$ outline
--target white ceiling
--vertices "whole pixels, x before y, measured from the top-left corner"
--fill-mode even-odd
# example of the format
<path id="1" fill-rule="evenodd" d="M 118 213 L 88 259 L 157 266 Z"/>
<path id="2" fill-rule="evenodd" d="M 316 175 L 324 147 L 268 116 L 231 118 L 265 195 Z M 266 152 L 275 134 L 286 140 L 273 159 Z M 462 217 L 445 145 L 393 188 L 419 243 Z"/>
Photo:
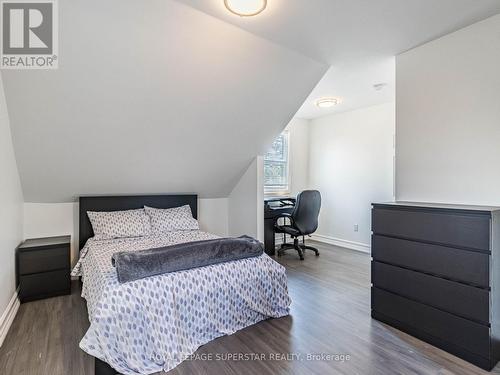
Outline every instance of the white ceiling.
<path id="1" fill-rule="evenodd" d="M 15 149 L 25 200 L 29 202 L 65 202 L 81 194 L 195 192 L 202 197 L 226 197 L 255 156 L 264 153 L 274 138 L 279 134 L 326 71 L 329 66 L 171 0 L 106 0 L 73 0 L 59 2 L 60 56 L 58 70 L 2 71 Z"/>
<path id="2" fill-rule="evenodd" d="M 389 58 L 414 47 L 500 12 L 500 0 L 494 0 L 268 0 L 268 7 L 259 17 L 243 18 L 233 15 L 224 8 L 223 0 L 177 0 L 246 30 L 297 51 L 319 61 L 325 62 L 333 66 L 298 113 L 297 117 L 312 118 L 338 111 L 343 111 L 376 104 L 380 102 L 394 100 L 394 90 L 391 97 L 389 91 L 393 89 L 394 73 Z M 318 111 L 312 100 L 324 95 L 341 96 L 344 104 L 333 109 Z M 372 84 L 384 81 L 390 84 L 381 94 L 373 91 Z"/>
<path id="3" fill-rule="evenodd" d="M 297 112 L 296 117 L 308 119 L 316 118 L 337 112 L 342 112 L 384 103 L 395 101 L 395 57 L 381 58 L 365 59 L 361 61 L 344 64 L 337 64 L 331 67 Z M 329 96 L 335 97 L 341 99 L 340 104 L 330 108 L 318 108 L 315 103 L 318 98 Z M 385 83 L 384 87 L 378 91 L 374 89 L 373 84 Z"/>
<path id="4" fill-rule="evenodd" d="M 333 65 L 341 61 L 349 61 L 380 56 L 393 56 L 418 45 L 500 12 L 500 0 L 268 0 L 268 8 L 256 17 L 239 17 L 227 11 L 222 0 L 177 0 L 253 33 L 300 52 L 317 60 Z"/>
<path id="5" fill-rule="evenodd" d="M 72 0 L 59 2 L 59 69 L 52 71 L 2 71 L 15 150 L 26 202 L 64 202 L 83 194 L 182 192 L 197 192 L 203 197 L 226 197 L 255 155 L 262 154 L 303 104 L 300 115 L 311 118 L 319 114 L 308 106 L 316 95 L 339 95 L 345 99 L 339 111 L 388 99 L 392 85 L 375 94 L 370 85 L 385 80 L 391 83 L 393 71 L 390 56 L 499 11 L 499 0 L 269 0 L 269 9 L 258 17 L 243 19 L 232 15 L 223 8 L 223 0 Z M 328 69 L 329 64 L 333 66 L 311 95 L 313 89 Z"/>

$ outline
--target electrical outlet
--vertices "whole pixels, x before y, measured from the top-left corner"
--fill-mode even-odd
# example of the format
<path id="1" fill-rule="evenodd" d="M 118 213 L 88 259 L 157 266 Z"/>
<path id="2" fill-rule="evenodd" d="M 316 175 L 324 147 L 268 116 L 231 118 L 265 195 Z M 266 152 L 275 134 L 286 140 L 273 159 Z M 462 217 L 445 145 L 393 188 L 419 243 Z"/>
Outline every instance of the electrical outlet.
<path id="1" fill-rule="evenodd" d="M 355 224 L 354 227 L 354 232 L 358 232 L 359 231 L 359 227 L 358 224 Z"/>

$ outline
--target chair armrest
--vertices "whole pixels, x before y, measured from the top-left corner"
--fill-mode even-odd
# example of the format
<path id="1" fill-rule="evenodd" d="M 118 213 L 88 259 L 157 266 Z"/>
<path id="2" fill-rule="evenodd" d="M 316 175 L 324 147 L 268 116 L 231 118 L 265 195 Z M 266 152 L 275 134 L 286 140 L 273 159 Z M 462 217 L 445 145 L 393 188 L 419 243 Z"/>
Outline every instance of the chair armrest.
<path id="1" fill-rule="evenodd" d="M 281 213 L 280 215 L 275 218 L 274 225 L 277 225 L 279 219 L 282 218 L 288 218 L 293 226 L 294 221 L 292 215 L 289 213 Z"/>

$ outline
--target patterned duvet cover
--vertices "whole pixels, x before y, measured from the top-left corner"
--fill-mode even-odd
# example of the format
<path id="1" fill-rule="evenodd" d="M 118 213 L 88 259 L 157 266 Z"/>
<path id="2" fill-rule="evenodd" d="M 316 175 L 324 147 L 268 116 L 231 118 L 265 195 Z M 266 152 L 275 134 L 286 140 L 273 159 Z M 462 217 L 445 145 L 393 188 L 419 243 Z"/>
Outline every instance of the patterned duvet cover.
<path id="1" fill-rule="evenodd" d="M 199 231 L 179 231 L 159 235 L 129 239 L 97 240 L 90 238 L 81 253 L 80 259 L 72 272 L 74 276 L 83 276 L 82 297 L 87 300 L 90 327 L 79 344 L 85 352 L 108 363 L 122 374 L 149 374 L 172 369 L 196 351 L 198 347 L 218 337 L 232 333 L 270 317 L 278 318 L 289 314 L 290 299 L 288 295 L 285 269 L 267 255 L 151 277 L 123 284 L 118 283 L 116 271 L 111 264 L 111 254 L 120 251 L 134 251 L 160 247 L 180 243 L 218 238 L 217 236 Z"/>

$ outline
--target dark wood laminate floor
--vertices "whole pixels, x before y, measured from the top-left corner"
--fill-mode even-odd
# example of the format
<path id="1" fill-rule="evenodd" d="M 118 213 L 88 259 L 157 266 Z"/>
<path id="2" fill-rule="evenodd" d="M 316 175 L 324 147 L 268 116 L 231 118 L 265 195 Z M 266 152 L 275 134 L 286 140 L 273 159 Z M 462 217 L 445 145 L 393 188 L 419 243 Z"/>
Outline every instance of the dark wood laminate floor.
<path id="1" fill-rule="evenodd" d="M 220 338 L 200 348 L 197 352 L 197 359 L 183 362 L 168 375 L 208 374 L 372 374 L 489 374 L 482 370 L 443 351 L 389 327 L 370 318 L 370 290 L 369 267 L 370 259 L 368 255 L 327 245 L 314 243 L 323 252 L 318 259 L 308 251 L 305 261 L 301 262 L 292 251 L 278 261 L 287 267 L 290 294 L 293 301 L 291 316 L 265 321 L 229 336 Z M 75 282 L 72 295 L 23 304 L 0 351 L 0 374 L 25 375 L 49 374 L 54 375 L 94 375 L 93 359 L 78 348 L 78 343 L 88 326 L 85 304 L 79 295 L 79 285 Z M 202 360 L 203 356 L 217 358 L 239 353 L 267 357 L 262 360 Z M 342 362 L 327 359 L 307 358 L 307 354 L 348 354 L 350 359 Z M 491 373 L 500 374 L 500 369 L 498 365 Z M 288 352 L 290 357 L 283 358 Z"/>

